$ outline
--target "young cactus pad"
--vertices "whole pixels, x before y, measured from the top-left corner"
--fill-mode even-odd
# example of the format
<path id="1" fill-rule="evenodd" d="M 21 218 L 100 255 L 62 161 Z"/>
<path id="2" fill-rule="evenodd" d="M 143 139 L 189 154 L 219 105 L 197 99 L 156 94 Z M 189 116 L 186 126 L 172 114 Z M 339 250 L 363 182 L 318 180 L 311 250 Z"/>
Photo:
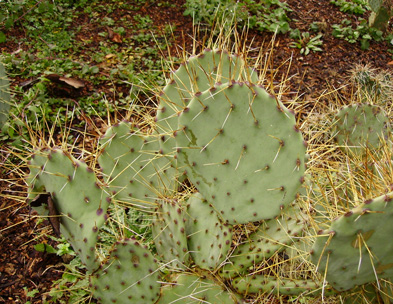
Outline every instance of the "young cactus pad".
<path id="1" fill-rule="evenodd" d="M 129 239 L 116 243 L 110 257 L 90 279 L 93 296 L 102 303 L 106 303 L 151 304 L 155 303 L 160 295 L 160 288 L 158 266 L 150 251 L 135 240 Z"/>
<path id="2" fill-rule="evenodd" d="M 172 201 L 167 199 L 168 200 L 159 200 L 159 206 L 155 212 L 155 219 L 152 226 L 152 232 L 158 255 L 159 255 L 163 262 L 168 262 L 173 267 L 183 269 L 187 266 L 190 258 L 188 249 L 185 224 L 186 222 L 186 214 L 181 206 L 176 201 Z"/>
<path id="3" fill-rule="evenodd" d="M 213 271 L 227 258 L 227 255 L 230 250 L 232 237 L 232 226 L 221 222 L 218 215 L 211 204 L 210 204 L 198 193 L 196 193 L 191 196 L 187 202 L 187 213 L 189 217 L 188 221 L 186 223 L 186 229 L 190 253 L 194 261 L 199 267 Z"/>
<path id="4" fill-rule="evenodd" d="M 202 94 L 198 94 L 182 112 L 179 118 L 181 130 L 176 133 L 178 165 L 187 172 L 187 176 L 205 198 L 211 203 L 222 218 L 232 225 L 272 218 L 280 214 L 281 209 L 293 201 L 302 182 L 305 169 L 304 161 L 306 149 L 302 136 L 297 127 L 294 115 L 261 87 L 240 82 L 223 85 L 219 85 Z"/>
<path id="5" fill-rule="evenodd" d="M 165 135 L 161 143 L 164 154 L 174 153 L 173 132 L 178 131 L 178 114 L 187 106 L 189 102 L 196 93 L 206 91 L 217 83 L 227 83 L 234 80 L 250 81 L 257 82 L 258 78 L 257 73 L 251 69 L 246 67 L 246 63 L 240 56 L 230 55 L 226 51 L 205 49 L 201 54 L 191 57 L 175 71 L 172 73 L 168 83 L 160 94 L 159 98 L 160 102 L 157 113 L 157 122 L 160 133 Z"/>
<path id="6" fill-rule="evenodd" d="M 106 219 L 106 214 L 109 203 L 109 197 L 105 191 L 100 187 L 93 171 L 84 163 L 75 159 L 71 156 L 58 149 L 37 151 L 32 157 L 29 163 L 30 174 L 27 179 L 30 189 L 29 197 L 33 197 L 38 194 L 44 192 L 49 192 L 51 196 L 56 209 L 60 217 L 60 231 L 65 236 L 88 269 L 92 270 L 98 266 L 95 254 L 95 247 L 97 240 L 99 228 L 103 225 Z M 43 211 L 43 208 L 38 208 L 37 212 L 45 212 L 41 215 L 48 215 L 48 211 Z"/>
<path id="7" fill-rule="evenodd" d="M 170 284 L 163 287 L 161 297 L 157 304 L 167 304 L 171 303 L 182 304 L 197 304 L 204 303 L 225 304 L 238 303 L 235 297 L 212 280 L 207 278 L 203 278 L 197 275 L 184 273 L 176 276 Z"/>
<path id="8" fill-rule="evenodd" d="M 9 114 L 10 104 L 9 80 L 7 78 L 6 72 L 3 64 L 0 61 L 0 130 L 2 127 L 7 119 Z"/>
<path id="9" fill-rule="evenodd" d="M 124 121 L 109 128 L 99 142 L 102 149 L 98 161 L 106 178 L 110 191 L 115 194 L 114 198 L 127 203 L 144 208 L 155 207 L 158 199 L 166 194 L 171 194 L 176 186 L 175 177 L 175 169 L 171 167 L 170 161 L 159 153 L 159 143 L 156 137 L 152 136 L 145 136 L 139 129 L 135 128 L 128 122 Z"/>
<path id="10" fill-rule="evenodd" d="M 313 263 L 317 265 L 318 269 L 322 274 L 326 274 L 326 279 L 336 290 L 341 291 L 347 290 L 357 285 L 361 285 L 382 278 L 393 278 L 393 245 L 392 241 L 393 229 L 393 225 L 391 225 L 393 214 L 393 192 L 367 201 L 334 221 L 328 230 L 322 231 L 314 244 L 311 257 Z"/>
<path id="11" fill-rule="evenodd" d="M 349 151 L 358 155 L 361 155 L 365 153 L 365 147 L 376 149 L 381 146 L 382 139 L 387 137 L 387 131 L 386 126 L 388 122 L 388 119 L 381 108 L 375 105 L 363 104 L 361 105 L 352 105 L 344 107 L 337 113 L 335 127 L 333 130 L 337 142 L 344 151 Z"/>

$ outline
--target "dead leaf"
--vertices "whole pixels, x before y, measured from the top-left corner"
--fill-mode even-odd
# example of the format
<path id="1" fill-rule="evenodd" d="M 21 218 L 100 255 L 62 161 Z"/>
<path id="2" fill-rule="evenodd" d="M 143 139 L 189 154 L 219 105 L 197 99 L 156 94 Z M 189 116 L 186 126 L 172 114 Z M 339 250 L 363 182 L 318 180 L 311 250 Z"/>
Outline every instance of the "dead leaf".
<path id="1" fill-rule="evenodd" d="M 60 77 L 59 80 L 64 82 L 73 87 L 77 89 L 81 88 L 85 86 L 84 82 L 78 79 L 64 77 Z"/>
<path id="2" fill-rule="evenodd" d="M 67 85 L 77 89 L 81 88 L 85 86 L 85 83 L 81 80 L 75 78 L 71 78 L 65 77 L 55 74 L 50 74 L 45 76 L 45 77 L 55 83 L 57 83 L 63 85 Z"/>
<path id="3" fill-rule="evenodd" d="M 122 39 L 120 35 L 108 27 L 106 27 L 106 28 L 108 32 L 108 38 L 112 41 L 116 43 L 122 43 Z"/>

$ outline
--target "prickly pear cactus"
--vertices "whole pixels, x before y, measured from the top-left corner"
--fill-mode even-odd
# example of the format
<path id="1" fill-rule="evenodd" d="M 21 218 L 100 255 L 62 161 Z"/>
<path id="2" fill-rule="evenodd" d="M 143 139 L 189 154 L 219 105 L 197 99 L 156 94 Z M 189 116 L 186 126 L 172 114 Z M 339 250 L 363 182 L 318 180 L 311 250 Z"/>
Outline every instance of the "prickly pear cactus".
<path id="1" fill-rule="evenodd" d="M 358 87 L 357 94 L 360 100 L 360 103 L 370 103 L 378 105 L 385 106 L 392 100 L 393 93 L 393 89 L 391 83 L 393 77 L 391 73 L 387 71 L 378 71 L 377 69 L 373 69 L 370 65 L 366 64 L 367 65 L 357 65 L 352 71 L 352 75 L 351 79 L 354 84 Z"/>
<path id="2" fill-rule="evenodd" d="M 150 303 L 155 303 L 160 295 L 160 289 L 158 265 L 149 250 L 133 239 L 128 239 L 116 243 L 112 251 L 109 259 L 101 265 L 99 270 L 90 278 L 92 291 L 95 298 L 102 303 L 127 303 L 131 304 Z"/>
<path id="3" fill-rule="evenodd" d="M 175 170 L 167 159 L 160 154 L 159 142 L 155 136 L 148 136 L 128 122 L 124 121 L 121 123 L 111 126 L 100 140 L 101 153 L 98 160 L 110 189 L 116 199 L 138 207 L 147 208 L 155 208 L 157 200 L 166 195 L 171 195 L 177 186 L 175 179 Z"/>
<path id="4" fill-rule="evenodd" d="M 280 217 L 264 221 L 258 229 L 250 235 L 244 243 L 238 245 L 226 262 L 223 268 L 220 270 L 223 277 L 230 278 L 240 274 L 247 273 L 248 269 L 271 257 L 275 254 L 284 250 L 290 245 L 297 242 L 302 236 L 308 225 L 305 214 L 301 211 L 299 207 L 294 204 L 285 209 Z"/>
<path id="5" fill-rule="evenodd" d="M 366 152 L 366 148 L 377 149 L 381 146 L 383 139 L 387 139 L 387 131 L 388 119 L 384 113 L 382 108 L 375 105 L 364 104 L 360 105 L 352 105 L 344 107 L 337 113 L 336 118 L 335 128 L 333 128 L 333 134 L 335 134 L 335 139 L 343 150 L 349 153 L 354 153 L 358 155 L 362 155 Z"/>
<path id="6" fill-rule="evenodd" d="M 206 92 L 196 96 L 182 112 L 179 117 L 180 129 L 176 134 L 177 148 L 177 156 L 179 167 L 187 172 L 187 176 L 200 192 L 214 207 L 222 218 L 230 224 L 243 223 L 272 218 L 280 214 L 281 209 L 293 201 L 302 182 L 305 168 L 304 161 L 306 148 L 292 113 L 261 87 L 240 82 L 227 85 L 217 85 Z"/>
<path id="7" fill-rule="evenodd" d="M 46 192 L 50 193 L 56 210 L 60 219 L 60 232 L 65 236 L 88 269 L 92 270 L 98 266 L 95 253 L 95 246 L 97 242 L 98 235 L 98 231 L 104 223 L 106 219 L 106 214 L 110 199 L 106 192 L 101 187 L 93 171 L 84 163 L 78 160 L 58 149 L 37 151 L 32 157 L 29 163 L 30 174 L 27 179 L 29 186 L 29 197 L 32 198 L 41 193 Z M 42 208 L 36 208 L 41 214 L 47 216 L 49 211 Z"/>
<path id="8" fill-rule="evenodd" d="M 320 235 L 315 242 L 312 252 L 312 262 L 317 265 L 319 271 L 326 276 L 326 280 L 338 291 L 342 291 L 382 278 L 393 278 L 393 244 L 391 241 L 391 236 L 393 232 L 393 226 L 389 224 L 393 216 L 393 193 L 389 193 L 366 202 L 333 221 L 329 229 L 320 232 Z"/>
<path id="9" fill-rule="evenodd" d="M 156 246 L 157 252 L 163 262 L 169 263 L 169 265 L 173 268 L 185 269 L 189 264 L 190 256 L 187 243 L 186 228 L 186 214 L 182 207 L 174 200 L 167 199 L 159 201 L 159 206 L 155 211 L 155 218 L 152 224 L 153 239 Z"/>
<path id="10" fill-rule="evenodd" d="M 199 267 L 213 271 L 218 268 L 225 259 L 226 259 L 231 247 L 232 233 L 232 226 L 222 223 L 212 205 L 207 202 L 199 193 L 194 193 L 187 202 L 187 214 L 189 218 L 186 223 L 186 229 L 190 253 L 194 261 Z"/>
<path id="11" fill-rule="evenodd" d="M 208 303 L 223 304 L 238 303 L 235 297 L 211 279 L 207 278 L 203 278 L 198 275 L 184 273 L 176 276 L 169 285 L 165 285 L 162 289 L 162 295 L 158 303 L 159 304 L 177 303 L 182 304 L 189 304 Z"/>
<path id="12" fill-rule="evenodd" d="M 0 130 L 2 127 L 7 119 L 9 114 L 10 104 L 9 80 L 7 78 L 6 72 L 3 64 L 0 61 Z"/>

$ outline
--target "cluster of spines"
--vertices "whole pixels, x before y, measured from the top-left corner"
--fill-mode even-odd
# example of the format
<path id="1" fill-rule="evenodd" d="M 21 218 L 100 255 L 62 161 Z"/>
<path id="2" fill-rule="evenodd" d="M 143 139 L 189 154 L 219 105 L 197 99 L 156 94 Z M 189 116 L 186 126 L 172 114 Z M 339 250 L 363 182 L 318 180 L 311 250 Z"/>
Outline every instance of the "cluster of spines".
<path id="1" fill-rule="evenodd" d="M 388 118 L 379 106 L 367 104 L 357 104 L 346 106 L 339 110 L 335 117 L 335 126 L 333 129 L 334 140 L 339 144 L 342 149 L 350 154 L 364 155 L 368 149 L 378 149 L 382 144 L 388 135 Z"/>
<path id="2" fill-rule="evenodd" d="M 143 208 L 154 208 L 160 198 L 171 194 L 177 186 L 175 177 L 176 171 L 171 165 L 167 158 L 162 156 L 158 140 L 156 136 L 146 134 L 127 121 L 123 121 L 118 124 L 111 126 L 100 140 L 100 145 L 101 149 L 98 161 L 106 178 L 110 190 L 116 199 L 129 204 Z"/>

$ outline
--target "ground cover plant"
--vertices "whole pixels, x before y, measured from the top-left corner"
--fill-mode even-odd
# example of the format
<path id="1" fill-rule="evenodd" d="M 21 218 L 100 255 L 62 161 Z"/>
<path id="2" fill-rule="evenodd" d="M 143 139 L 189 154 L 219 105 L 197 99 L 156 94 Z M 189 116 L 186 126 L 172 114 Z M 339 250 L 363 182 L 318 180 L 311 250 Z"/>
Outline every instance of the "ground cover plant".
<path id="1" fill-rule="evenodd" d="M 385 227 L 375 225 L 388 219 L 391 186 L 390 119 L 390 73 L 380 73 L 367 66 L 358 66 L 352 73 L 352 81 L 347 88 L 321 91 L 311 101 L 293 90 L 293 83 L 309 92 L 306 74 L 299 83 L 291 75 L 292 64 L 281 61 L 276 67 L 273 59 L 280 36 L 255 49 L 245 36 L 214 35 L 231 25 L 226 24 L 182 44 L 182 49 L 166 48 L 165 54 L 172 53 L 178 58 L 165 57 L 157 72 L 161 77 L 150 79 L 142 73 L 134 80 L 120 80 L 118 61 L 111 81 L 114 94 L 103 84 L 102 89 L 107 95 L 101 113 L 98 106 L 81 105 L 84 91 L 108 80 L 105 65 L 88 65 L 93 75 L 82 83 L 80 75 L 61 73 L 49 69 L 33 86 L 62 94 L 49 108 L 57 115 L 42 115 L 43 104 L 35 104 L 36 112 L 11 110 L 11 117 L 20 123 L 18 127 L 9 119 L 7 128 L 15 131 L 5 135 L 3 164 L 8 202 L 16 200 L 22 207 L 28 194 L 30 206 L 42 215 L 49 213 L 50 227 L 42 225 L 45 217 L 38 217 L 34 251 L 38 259 L 61 257 L 66 263 L 66 270 L 45 293 L 41 287 L 24 289 L 25 301 L 72 302 L 112 301 L 130 297 L 136 301 L 170 303 L 180 298 L 199 299 L 212 303 L 229 302 L 319 302 L 358 301 L 362 303 L 388 301 L 390 290 L 389 247 L 379 248 L 378 244 L 384 243 Z M 104 56 L 109 62 L 123 52 L 121 41 L 127 37 L 126 28 L 115 27 L 118 16 L 106 15 L 96 37 L 117 46 Z M 141 14 L 151 3 L 139 0 L 133 16 L 141 32 L 134 38 L 149 44 L 144 30 L 153 26 L 154 18 Z M 225 151 L 221 147 L 242 139 L 239 129 L 253 135 L 254 129 L 267 130 L 262 142 L 253 139 Z M 253 185 L 257 180 L 247 178 L 250 172 L 276 176 L 259 187 Z M 245 187 L 250 194 L 240 206 L 244 212 L 236 212 L 240 205 L 229 203 L 243 200 L 244 193 L 238 187 Z M 43 102 L 47 101 L 47 93 L 32 91 L 30 96 Z M 251 161 L 256 150 L 265 151 L 259 162 Z M 313 22 L 300 30 L 322 28 L 323 24 Z M 123 276 L 124 272 L 135 272 L 134 282 Z M 297 51 L 289 45 L 292 38 L 287 34 L 286 50 Z M 25 96 L 25 92 L 15 87 L 16 98 Z M 239 97 L 250 96 L 247 104 L 238 103 Z M 157 8 L 173 9 L 169 3 L 162 2 Z M 123 88 L 124 101 L 118 102 L 118 90 Z M 61 113 L 56 103 L 68 102 Z M 75 212 L 81 205 L 88 207 L 84 213 Z M 90 15 L 93 8 L 83 8 L 83 14 Z M 247 112 L 252 126 L 247 125 L 247 118 L 241 114 Z M 269 200 L 281 202 L 264 207 Z M 270 149 L 258 146 L 269 141 Z M 136 48 L 126 53 L 134 58 Z M 269 113 L 272 125 L 266 117 L 260 115 Z M 103 79 L 95 79 L 94 74 L 103 75 Z M 167 44 L 173 35 L 161 41 Z M 12 274 L 11 265 L 4 272 Z M 304 55 L 300 47 L 296 56 Z M 43 275 L 52 270 L 44 267 Z M 356 225 L 368 228 L 361 231 Z M 58 236 L 46 237 L 49 232 Z M 207 125 L 212 130 L 205 134 Z M 112 286 L 112 280 L 121 282 Z"/>

